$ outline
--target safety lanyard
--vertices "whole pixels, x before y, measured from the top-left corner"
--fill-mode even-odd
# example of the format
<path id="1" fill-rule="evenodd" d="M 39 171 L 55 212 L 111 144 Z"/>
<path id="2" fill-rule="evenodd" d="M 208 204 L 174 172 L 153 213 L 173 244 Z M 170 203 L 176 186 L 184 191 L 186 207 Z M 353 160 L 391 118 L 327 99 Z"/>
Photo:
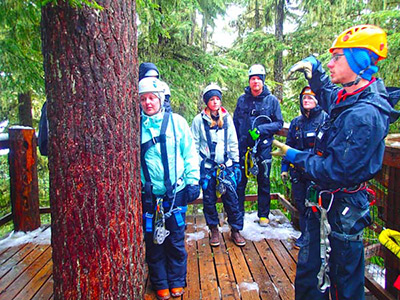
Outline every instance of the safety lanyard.
<path id="1" fill-rule="evenodd" d="M 207 120 L 203 118 L 203 123 L 206 135 L 207 143 L 208 146 L 210 150 L 210 160 L 214 162 L 216 153 L 215 152 L 217 142 L 212 142 L 210 131 L 210 126 Z M 227 115 L 225 115 L 223 119 L 224 123 L 223 127 L 224 131 L 224 162 L 225 164 L 228 159 L 227 146 L 227 137 L 228 133 L 227 126 Z"/>

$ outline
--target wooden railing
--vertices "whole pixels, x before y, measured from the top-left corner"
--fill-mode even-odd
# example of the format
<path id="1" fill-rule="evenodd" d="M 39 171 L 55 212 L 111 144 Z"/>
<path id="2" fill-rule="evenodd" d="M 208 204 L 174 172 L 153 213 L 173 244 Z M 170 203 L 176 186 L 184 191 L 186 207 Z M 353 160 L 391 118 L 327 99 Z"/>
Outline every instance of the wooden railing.
<path id="1" fill-rule="evenodd" d="M 34 230 L 40 226 L 40 213 L 50 213 L 50 207 L 39 208 L 38 193 L 38 182 L 36 165 L 37 155 L 37 144 L 34 129 L 30 128 L 15 127 L 9 129 L 9 137 L 4 135 L 0 137 L 0 149 L 10 149 L 9 155 L 10 173 L 10 189 L 12 212 L 0 218 L 0 227 L 12 220 L 15 230 L 28 231 Z M 377 193 L 377 206 L 380 218 L 384 223 L 385 227 L 400 231 L 400 145 L 400 134 L 387 136 L 386 146 L 382 170 L 376 176 L 370 184 Z M 366 245 L 366 257 L 380 255 L 384 258 L 386 271 L 386 289 L 384 289 L 370 277 L 366 275 L 366 287 L 379 299 L 397 299 L 400 294 L 392 285 L 400 273 L 400 264 L 398 258 L 379 244 Z M 298 225 L 298 213 L 293 201 L 277 193 L 272 193 L 271 198 L 276 199 L 290 212 L 293 223 Z M 379 233 L 382 229 L 382 224 L 375 224 L 371 227 Z M 257 195 L 247 195 L 246 201 L 256 201 Z M 277 134 L 287 136 L 287 127 Z M 193 203 L 201 203 L 201 198 Z"/>

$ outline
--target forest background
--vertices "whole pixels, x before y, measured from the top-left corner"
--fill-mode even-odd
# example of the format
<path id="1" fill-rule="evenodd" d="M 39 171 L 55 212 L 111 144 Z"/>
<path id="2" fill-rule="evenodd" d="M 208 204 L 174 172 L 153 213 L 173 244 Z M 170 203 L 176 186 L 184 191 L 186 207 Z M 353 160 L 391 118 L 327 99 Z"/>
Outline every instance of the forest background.
<path id="1" fill-rule="evenodd" d="M 161 79 L 170 85 L 173 110 L 186 118 L 190 124 L 195 115 L 205 106 L 201 98 L 203 88 L 212 81 L 223 87 L 223 104 L 232 115 L 237 99 L 248 84 L 247 68 L 258 62 L 266 67 L 266 85 L 280 99 L 284 119 L 287 123 L 299 114 L 298 93 L 306 83 L 303 75 L 299 74 L 293 80 L 285 81 L 285 75 L 292 64 L 312 54 L 317 55 L 325 67 L 330 58 L 329 47 L 337 35 L 348 27 L 359 24 L 376 24 L 387 31 L 389 49 L 388 58 L 379 64 L 380 70 L 376 77 L 382 78 L 387 86 L 399 86 L 400 36 L 400 2 L 389 0 L 304 0 L 300 1 L 266 0 L 225 1 L 221 0 L 137 0 L 138 35 L 138 62 L 151 61 L 160 69 Z M 0 0 L 0 123 L 0 131 L 7 132 L 7 128 L 13 125 L 29 125 L 37 129 L 40 116 L 40 110 L 45 100 L 43 62 L 40 31 L 41 5 L 49 1 Z M 232 6 L 241 10 L 240 16 L 226 24 L 227 38 L 233 33 L 236 37 L 231 47 L 219 46 L 213 39 L 217 19 L 226 16 Z M 0 155 L 0 216 L 10 212 L 9 197 L 9 180 L 7 155 Z M 48 181 L 47 158 L 39 155 L 39 184 L 41 206 L 48 206 Z M 272 192 L 288 193 L 288 187 L 280 181 L 280 161 L 275 159 L 271 176 Z M 77 5 L 92 5 L 95 10 L 97 5 L 91 1 L 77 1 Z M 400 132 L 400 121 L 390 128 L 391 133 Z M 250 185 L 248 192 L 255 193 L 254 185 Z"/>

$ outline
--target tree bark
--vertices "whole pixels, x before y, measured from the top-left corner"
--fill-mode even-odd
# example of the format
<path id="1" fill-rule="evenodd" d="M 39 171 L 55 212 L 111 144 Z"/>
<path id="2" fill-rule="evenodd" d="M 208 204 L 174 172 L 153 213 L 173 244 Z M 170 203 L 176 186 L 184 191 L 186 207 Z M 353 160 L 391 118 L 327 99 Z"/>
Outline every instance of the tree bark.
<path id="1" fill-rule="evenodd" d="M 261 28 L 260 14 L 259 9 L 259 4 L 258 0 L 255 0 L 255 17 L 254 15 L 255 21 L 255 28 L 256 30 Z"/>
<path id="2" fill-rule="evenodd" d="M 274 68 L 274 79 L 278 84 L 273 91 L 274 95 L 278 98 L 280 102 L 283 100 L 283 59 L 282 50 L 278 49 L 275 53 Z M 285 0 L 277 0 L 276 12 L 275 25 L 275 35 L 276 39 L 279 43 L 279 49 L 283 42 L 283 32 L 284 14 L 284 10 Z"/>
<path id="3" fill-rule="evenodd" d="M 33 127 L 32 118 L 32 109 L 31 92 L 28 92 L 24 93 L 18 94 L 18 102 L 19 106 L 18 107 L 19 113 L 19 117 L 20 125 L 26 126 Z"/>
<path id="4" fill-rule="evenodd" d="M 105 9 L 101 11 L 85 7 L 78 9 L 69 7 L 68 1 L 59 0 L 57 4 L 48 4 L 42 8 L 42 40 L 49 127 L 49 161 L 50 195 L 52 218 L 52 230 L 54 299 L 142 299 L 144 290 L 144 254 L 140 189 L 140 163 L 139 159 L 140 123 L 137 89 L 137 37 L 135 1 L 115 0 L 96 1 Z"/>
<path id="5" fill-rule="evenodd" d="M 203 51 L 205 51 L 207 50 L 208 40 L 208 34 L 207 30 L 208 22 L 208 17 L 206 13 L 207 12 L 203 12 L 203 17 L 201 31 L 201 44 Z"/>
<path id="6" fill-rule="evenodd" d="M 194 38 L 196 26 L 196 11 L 194 11 L 191 16 L 191 30 L 188 42 L 189 45 L 194 45 Z"/>

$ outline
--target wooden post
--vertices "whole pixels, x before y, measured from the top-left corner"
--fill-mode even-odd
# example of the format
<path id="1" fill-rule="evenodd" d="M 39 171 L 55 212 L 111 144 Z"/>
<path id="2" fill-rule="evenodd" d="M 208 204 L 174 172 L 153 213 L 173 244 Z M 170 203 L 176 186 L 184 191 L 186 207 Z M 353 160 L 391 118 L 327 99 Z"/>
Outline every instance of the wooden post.
<path id="1" fill-rule="evenodd" d="M 388 136 L 386 140 L 386 146 L 384 160 L 384 164 L 389 167 L 388 187 L 386 217 L 386 227 L 400 232 L 400 157 L 400 148 L 397 146 L 391 146 L 400 141 L 400 134 L 394 134 Z M 385 249 L 386 286 L 386 290 L 398 299 L 400 298 L 400 293 L 393 285 L 395 281 L 400 274 L 400 260 L 393 254 L 389 250 Z"/>
<path id="2" fill-rule="evenodd" d="M 39 201 L 38 190 L 37 165 L 37 143 L 34 129 L 30 127 L 14 126 L 9 128 L 9 139 L 10 143 L 9 162 L 10 184 L 10 190 L 14 227 L 14 231 L 31 231 L 37 229 L 40 225 Z"/>

